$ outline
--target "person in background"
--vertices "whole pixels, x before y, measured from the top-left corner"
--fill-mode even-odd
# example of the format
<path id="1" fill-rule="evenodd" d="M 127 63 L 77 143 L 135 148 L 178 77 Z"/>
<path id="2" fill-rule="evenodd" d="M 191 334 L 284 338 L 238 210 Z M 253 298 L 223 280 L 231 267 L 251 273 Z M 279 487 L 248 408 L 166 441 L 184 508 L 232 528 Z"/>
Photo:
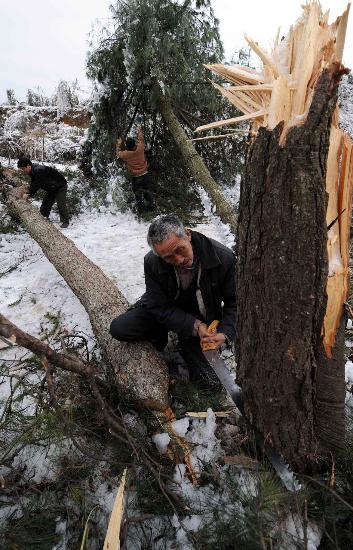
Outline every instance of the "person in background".
<path id="1" fill-rule="evenodd" d="M 41 204 L 40 211 L 44 217 L 49 218 L 51 210 L 55 202 L 57 203 L 62 228 L 67 228 L 69 225 L 69 215 L 67 205 L 67 181 L 63 175 L 57 170 L 51 167 L 34 163 L 27 157 L 23 156 L 18 159 L 17 167 L 24 173 L 30 177 L 30 183 L 28 193 L 23 194 L 23 198 L 33 197 L 39 189 L 43 189 L 46 193 Z"/>
<path id="2" fill-rule="evenodd" d="M 145 145 L 143 133 L 139 126 L 137 133 L 137 139 L 130 137 L 127 138 L 124 146 L 122 138 L 118 138 L 116 146 L 116 156 L 124 161 L 132 177 L 132 189 L 135 196 L 137 209 L 138 213 L 141 214 L 145 211 L 153 211 L 155 208 L 153 197 L 150 191 L 151 183 L 151 177 L 148 171 L 147 161 L 145 155 Z"/>

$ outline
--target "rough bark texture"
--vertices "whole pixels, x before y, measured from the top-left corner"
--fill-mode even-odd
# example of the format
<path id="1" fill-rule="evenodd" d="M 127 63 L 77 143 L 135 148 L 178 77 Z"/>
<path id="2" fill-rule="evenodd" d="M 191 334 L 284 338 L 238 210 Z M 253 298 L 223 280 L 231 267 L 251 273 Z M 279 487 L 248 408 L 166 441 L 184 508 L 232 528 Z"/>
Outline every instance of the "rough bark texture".
<path id="1" fill-rule="evenodd" d="M 123 390 L 129 392 L 133 397 L 146 406 L 153 409 L 164 410 L 168 405 L 168 371 L 165 364 L 156 353 L 151 345 L 147 343 L 130 344 L 114 341 L 109 333 L 109 327 L 112 319 L 126 310 L 128 306 L 128 302 L 109 278 L 75 246 L 73 242 L 66 237 L 39 213 L 37 209 L 24 200 L 17 199 L 13 191 L 7 203 L 10 211 L 18 217 L 25 228 L 41 247 L 45 255 L 62 276 L 88 312 L 92 328 L 106 360 L 113 368 L 117 377 L 117 382 Z"/>
<path id="2" fill-rule="evenodd" d="M 218 185 L 212 177 L 203 160 L 189 140 L 187 136 L 174 113 L 169 99 L 162 91 L 158 83 L 156 87 L 159 97 L 159 105 L 161 113 L 183 157 L 186 166 L 196 183 L 205 189 L 215 207 L 218 215 L 225 224 L 229 224 L 232 233 L 235 236 L 237 228 L 237 219 L 234 208 L 227 201 L 220 189 Z"/>
<path id="3" fill-rule="evenodd" d="M 331 360 L 326 355 L 322 341 L 322 328 L 326 305 L 326 285 L 328 273 L 326 211 L 326 167 L 332 115 L 336 104 L 339 68 L 323 71 L 317 85 L 311 108 L 304 124 L 294 127 L 288 132 L 285 143 L 279 146 L 282 123 L 272 131 L 261 128 L 249 152 L 241 188 L 238 235 L 237 298 L 237 358 L 247 411 L 256 427 L 281 451 L 294 468 L 303 469 L 310 463 L 342 448 L 344 441 L 344 391 L 343 321 L 337 337 Z"/>

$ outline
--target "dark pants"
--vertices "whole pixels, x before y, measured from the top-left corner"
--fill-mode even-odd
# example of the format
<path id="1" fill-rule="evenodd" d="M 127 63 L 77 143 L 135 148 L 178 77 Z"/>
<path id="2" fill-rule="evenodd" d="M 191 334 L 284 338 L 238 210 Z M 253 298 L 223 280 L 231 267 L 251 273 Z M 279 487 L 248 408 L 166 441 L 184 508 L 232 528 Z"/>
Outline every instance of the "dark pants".
<path id="1" fill-rule="evenodd" d="M 66 197 L 67 193 L 67 186 L 66 186 L 56 191 L 47 191 L 43 199 L 40 209 L 41 214 L 48 219 L 53 206 L 55 202 L 57 203 L 60 219 L 62 223 L 69 223 L 69 215 L 67 207 Z"/>
<path id="2" fill-rule="evenodd" d="M 142 176 L 132 178 L 132 189 L 134 193 L 136 200 L 137 209 L 139 213 L 143 212 L 145 210 L 154 210 L 155 204 L 152 196 L 150 192 L 151 182 L 151 177 L 148 172 Z"/>
<path id="3" fill-rule="evenodd" d="M 122 341 L 131 342 L 145 340 L 150 341 L 158 351 L 162 351 L 166 345 L 168 340 L 168 330 L 157 322 L 153 316 L 147 308 L 140 305 L 136 305 L 123 314 L 113 320 L 110 327 L 110 332 L 113 338 Z M 202 352 L 199 338 L 191 336 L 187 338 L 179 338 L 179 345 L 181 354 L 190 370 L 190 375 L 192 379 L 202 378 L 216 389 L 220 389 L 220 384 L 217 377 L 209 365 Z"/>
<path id="4" fill-rule="evenodd" d="M 168 331 L 154 319 L 152 315 L 146 307 L 135 305 L 126 312 L 113 320 L 110 327 L 110 332 L 114 339 L 129 342 L 147 340 L 151 342 L 158 351 L 162 351 L 167 344 L 168 340 Z"/>

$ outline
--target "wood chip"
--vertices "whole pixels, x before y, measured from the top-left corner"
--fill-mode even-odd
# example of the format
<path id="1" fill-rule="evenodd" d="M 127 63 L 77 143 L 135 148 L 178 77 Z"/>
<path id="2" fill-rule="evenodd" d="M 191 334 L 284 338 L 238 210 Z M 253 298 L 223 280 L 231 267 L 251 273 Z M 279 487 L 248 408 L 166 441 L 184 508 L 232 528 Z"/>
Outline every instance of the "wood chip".
<path id="1" fill-rule="evenodd" d="M 209 413 L 205 412 L 187 412 L 186 411 L 185 416 L 189 417 L 202 418 L 207 418 Z M 221 418 L 230 416 L 235 410 L 236 409 L 233 409 L 228 411 L 224 411 L 214 412 L 215 416 Z"/>
<path id="2" fill-rule="evenodd" d="M 237 467 L 246 469 L 255 470 L 259 468 L 261 463 L 257 460 L 253 458 L 243 455 L 235 455 L 233 456 L 225 456 L 223 460 L 227 464 L 233 465 Z"/>
<path id="3" fill-rule="evenodd" d="M 123 505 L 125 486 L 126 477 L 127 469 L 125 469 L 118 489 L 110 519 L 106 536 L 103 548 L 103 550 L 120 550 L 120 529 L 122 520 L 123 512 Z"/>

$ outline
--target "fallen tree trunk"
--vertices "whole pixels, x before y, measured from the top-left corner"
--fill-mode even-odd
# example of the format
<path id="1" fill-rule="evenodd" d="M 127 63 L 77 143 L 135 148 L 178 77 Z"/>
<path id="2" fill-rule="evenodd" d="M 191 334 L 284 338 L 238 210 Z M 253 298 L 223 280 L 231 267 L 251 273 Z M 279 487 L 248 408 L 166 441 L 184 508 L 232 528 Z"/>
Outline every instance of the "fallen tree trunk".
<path id="1" fill-rule="evenodd" d="M 243 388 L 246 410 L 253 423 L 296 469 L 303 470 L 324 459 L 331 460 L 344 447 L 345 425 L 344 411 L 345 399 L 344 356 L 345 302 L 348 290 L 348 258 L 353 176 L 353 141 L 338 128 L 337 89 L 342 74 L 350 72 L 341 65 L 348 10 L 332 24 L 328 26 L 328 13 L 323 13 L 318 2 L 312 1 L 303 6 L 303 14 L 287 36 L 276 40 L 272 52 L 268 53 L 252 40 L 246 39 L 263 63 L 262 71 L 245 67 L 216 65 L 208 67 L 233 85 L 216 88 L 245 114 L 233 120 L 215 122 L 198 130 L 238 123 L 245 118 L 253 121 L 251 130 L 254 140 L 248 152 L 241 190 L 237 244 L 237 344 L 236 349 L 239 379 Z"/>
<path id="2" fill-rule="evenodd" d="M 165 410 L 168 406 L 168 371 L 166 366 L 149 343 L 143 342 L 136 344 L 119 342 L 110 337 L 109 326 L 113 318 L 127 310 L 128 302 L 109 278 L 91 261 L 65 236 L 51 223 L 42 216 L 39 211 L 26 201 L 18 198 L 15 192 L 11 192 L 6 203 L 11 213 L 17 217 L 28 232 L 39 245 L 48 259 L 62 276 L 85 308 L 89 316 L 93 331 L 101 348 L 105 361 L 113 368 L 117 383 L 123 391 L 127 392 L 135 399 L 147 407 L 156 410 Z"/>
<path id="3" fill-rule="evenodd" d="M 159 99 L 159 105 L 160 111 L 180 151 L 186 166 L 191 176 L 198 185 L 205 189 L 216 209 L 217 215 L 221 218 L 222 222 L 229 225 L 231 231 L 235 236 L 237 228 L 237 219 L 234 207 L 227 201 L 215 180 L 212 177 L 202 158 L 197 152 L 193 145 L 188 139 L 186 134 L 173 111 L 169 97 L 163 92 L 158 81 L 155 86 Z"/>

